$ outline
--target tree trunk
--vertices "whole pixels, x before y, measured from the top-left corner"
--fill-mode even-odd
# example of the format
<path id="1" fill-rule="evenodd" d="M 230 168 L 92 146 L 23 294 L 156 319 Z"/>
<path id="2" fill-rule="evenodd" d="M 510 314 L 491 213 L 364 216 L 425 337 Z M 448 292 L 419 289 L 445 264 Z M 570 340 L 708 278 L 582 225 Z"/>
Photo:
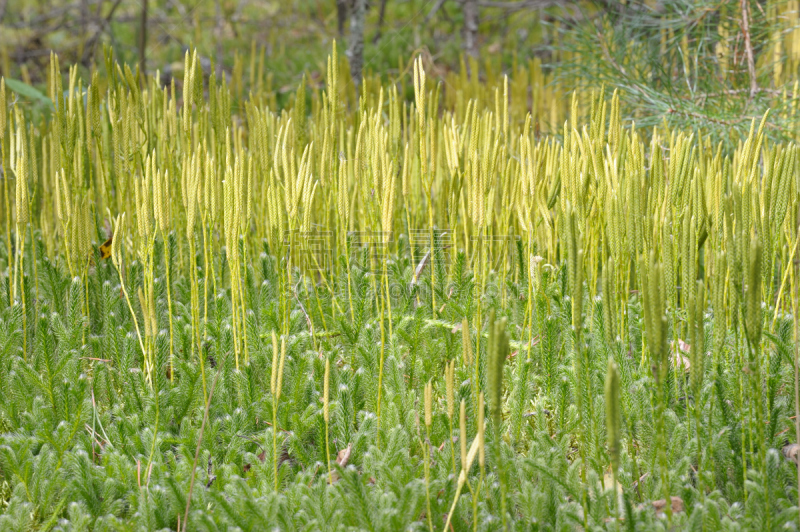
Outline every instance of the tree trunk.
<path id="1" fill-rule="evenodd" d="M 340 38 L 344 38 L 344 28 L 347 16 L 347 0 L 336 0 L 337 12 L 337 24 L 338 34 Z"/>
<path id="2" fill-rule="evenodd" d="M 360 86 L 362 75 L 363 59 L 364 37 L 364 27 L 366 8 L 366 0 L 354 0 L 353 9 L 350 24 L 350 37 L 349 58 L 350 62 L 351 76 L 356 86 Z"/>
<path id="3" fill-rule="evenodd" d="M 477 43 L 479 21 L 477 0 L 463 0 L 464 24 L 463 31 L 464 47 L 465 51 L 469 56 L 478 58 L 478 41 Z"/>
<path id="4" fill-rule="evenodd" d="M 147 36 L 148 14 L 148 0 L 142 0 L 141 5 L 140 31 L 139 34 L 139 70 L 142 83 L 146 83 L 146 56 Z"/>
<path id="5" fill-rule="evenodd" d="M 373 45 L 379 41 L 382 34 L 382 30 L 384 23 L 387 0 L 381 0 L 379 15 L 378 26 L 377 31 L 373 38 Z"/>

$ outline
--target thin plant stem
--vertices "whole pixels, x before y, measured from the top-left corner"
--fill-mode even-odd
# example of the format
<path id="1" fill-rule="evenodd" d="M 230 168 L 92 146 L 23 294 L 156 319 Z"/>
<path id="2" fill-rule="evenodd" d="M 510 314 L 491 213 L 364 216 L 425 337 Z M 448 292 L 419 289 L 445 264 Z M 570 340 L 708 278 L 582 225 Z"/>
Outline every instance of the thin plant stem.
<path id="1" fill-rule="evenodd" d="M 219 375 L 223 372 L 220 368 L 216 373 L 212 383 L 208 398 L 205 402 L 204 416 L 202 420 L 194 457 L 193 461 L 191 477 L 186 506 L 184 515 L 183 530 L 185 532 L 188 524 L 188 518 L 196 475 L 197 464 L 199 457 L 205 427 L 208 420 L 210 406 Z"/>

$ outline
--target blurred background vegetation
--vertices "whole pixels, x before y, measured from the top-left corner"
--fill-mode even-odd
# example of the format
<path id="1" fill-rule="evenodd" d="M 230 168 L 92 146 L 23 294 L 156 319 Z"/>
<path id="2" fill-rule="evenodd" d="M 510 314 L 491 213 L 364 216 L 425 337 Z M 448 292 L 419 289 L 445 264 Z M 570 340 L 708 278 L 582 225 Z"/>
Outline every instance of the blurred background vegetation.
<path id="1" fill-rule="evenodd" d="M 716 141 L 731 142 L 749 129 L 751 119 L 771 109 L 770 137 L 795 139 L 800 126 L 797 121 L 798 73 L 800 66 L 800 0 L 655 0 L 620 2 L 605 0 L 564 1 L 550 0 L 117 0 L 0 0 L 0 70 L 22 98 L 38 99 L 26 85 L 47 93 L 51 49 L 57 53 L 64 70 L 75 64 L 85 81 L 111 51 L 116 60 L 140 67 L 142 79 L 156 77 L 160 84 L 181 83 L 185 51 L 197 47 L 207 76 L 212 68 L 225 77 L 239 99 L 253 92 L 267 94 L 277 108 L 289 107 L 301 82 L 313 91 L 323 88 L 326 58 L 336 38 L 354 77 L 401 83 L 409 98 L 411 94 L 411 58 L 422 55 L 429 77 L 442 80 L 444 93 L 456 76 L 490 86 L 506 74 L 526 88 L 524 107 L 540 109 L 534 127 L 557 134 L 569 114 L 570 94 L 575 90 L 619 90 L 628 120 L 642 126 L 687 127 Z"/>

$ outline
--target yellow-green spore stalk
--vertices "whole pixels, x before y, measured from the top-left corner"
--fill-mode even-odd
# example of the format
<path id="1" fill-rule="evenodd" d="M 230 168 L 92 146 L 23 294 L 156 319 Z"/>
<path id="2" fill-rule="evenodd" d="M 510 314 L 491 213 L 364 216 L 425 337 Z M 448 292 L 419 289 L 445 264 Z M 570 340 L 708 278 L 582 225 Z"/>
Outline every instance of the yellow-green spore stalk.
<path id="1" fill-rule="evenodd" d="M 656 261 L 655 252 L 651 253 L 648 261 L 643 254 L 640 258 L 640 274 L 642 281 L 643 305 L 645 328 L 645 334 L 650 355 L 650 365 L 656 386 L 656 429 L 657 433 L 656 444 L 656 449 L 662 476 L 661 482 L 665 501 L 671 501 L 669 485 L 669 471 L 666 452 L 666 431 L 664 417 L 666 409 L 665 390 L 665 382 L 669 369 L 667 340 L 668 330 L 668 324 L 663 282 L 663 266 Z M 666 507 L 667 516 L 671 521 L 672 513 L 671 503 L 667 502 Z"/>
<path id="2" fill-rule="evenodd" d="M 506 473 L 503 460 L 501 447 L 503 439 L 502 413 L 503 401 L 503 370 L 505 361 L 509 353 L 509 339 L 507 331 L 507 319 L 503 318 L 495 321 L 495 313 L 493 308 L 489 316 L 489 327 L 487 373 L 487 378 L 490 413 L 492 420 L 494 438 L 493 447 L 500 483 L 501 507 L 503 529 L 507 529 L 506 502 Z"/>
<path id="3" fill-rule="evenodd" d="M 702 485 L 703 481 L 701 431 L 702 424 L 701 415 L 702 401 L 701 396 L 705 365 L 705 343 L 704 322 L 705 292 L 703 282 L 698 279 L 694 293 L 694 300 L 689 302 L 690 360 L 690 380 L 694 403 L 695 428 L 698 452 L 697 457 L 698 478 L 701 484 L 701 493 L 703 493 Z"/>
<path id="4" fill-rule="evenodd" d="M 126 214 L 122 213 L 115 218 L 111 255 L 112 261 L 120 280 L 120 285 L 133 321 L 142 355 L 145 360 L 147 359 L 147 352 L 144 343 L 136 314 L 134 310 L 126 287 L 123 273 L 124 271 L 123 246 L 123 242 L 126 238 Z"/>
<path id="5" fill-rule="evenodd" d="M 169 171 L 158 169 L 153 172 L 153 181 L 152 185 L 153 195 L 153 209 L 157 229 L 161 237 L 163 245 L 165 280 L 167 299 L 168 322 L 169 332 L 169 380 L 174 383 L 174 336 L 171 267 L 172 246 L 170 244 L 170 222 L 171 218 L 170 209 L 170 202 Z"/>
<path id="6" fill-rule="evenodd" d="M 29 217 L 28 181 L 30 169 L 28 146 L 21 113 L 15 106 L 17 127 L 16 136 L 16 166 L 14 166 L 14 172 L 16 184 L 15 203 L 15 220 L 16 224 L 15 233 L 17 241 L 14 270 L 14 279 L 11 287 L 12 301 L 16 301 L 16 288 L 18 280 L 20 286 L 21 302 L 23 313 L 23 344 L 24 356 L 27 361 L 27 314 L 24 285 L 24 253 L 27 228 Z"/>
<path id="7" fill-rule="evenodd" d="M 199 282 L 196 265 L 196 254 L 195 227 L 197 220 L 198 197 L 200 176 L 200 169 L 198 165 L 198 157 L 196 153 L 192 158 L 184 154 L 182 169 L 182 199 L 186 217 L 185 236 L 187 240 L 189 249 L 189 265 L 191 296 L 192 337 L 192 351 L 197 354 L 203 387 L 204 398 L 207 402 L 207 392 L 205 368 L 205 356 L 203 352 L 201 334 L 202 329 L 200 321 Z"/>
<path id="8" fill-rule="evenodd" d="M 744 269 L 747 274 L 744 297 L 745 308 L 744 315 L 744 322 L 749 354 L 748 363 L 751 403 L 750 407 L 752 412 L 751 421 L 751 438 L 754 432 L 758 442 L 765 442 L 765 425 L 768 421 L 764 413 L 764 402 L 765 393 L 763 389 L 760 347 L 763 325 L 762 298 L 762 253 L 763 247 L 760 239 L 757 235 L 753 235 L 749 247 L 749 257 Z M 764 495 L 768 508 L 770 499 L 767 470 L 766 446 L 762 443 L 758 447 L 758 454 L 763 482 Z M 767 516 L 767 523 L 771 523 L 771 516 Z"/>
<path id="9" fill-rule="evenodd" d="M 272 343 L 273 353 L 271 371 L 271 393 L 273 402 L 272 421 L 273 452 L 274 470 L 274 487 L 276 494 L 279 489 L 279 461 L 280 457 L 278 453 L 277 438 L 278 425 L 277 414 L 282 390 L 283 374 L 286 352 L 286 336 L 281 336 L 279 350 L 278 337 L 274 330 L 272 332 Z"/>
<path id="10" fill-rule="evenodd" d="M 609 358 L 607 369 L 605 384 L 605 400 L 606 428 L 608 451 L 611 465 L 613 480 L 613 485 L 616 487 L 620 462 L 621 428 L 620 381 L 619 368 L 612 358 Z"/>
<path id="11" fill-rule="evenodd" d="M 330 457 L 329 437 L 330 411 L 330 359 L 326 357 L 325 364 L 325 369 L 323 387 L 323 415 L 325 426 L 325 446 L 327 466 L 329 473 L 329 483 L 333 484 L 333 472 L 331 468 Z"/>
<path id="12" fill-rule="evenodd" d="M 429 530 L 433 532 L 432 515 L 430 501 L 430 460 L 431 448 L 430 437 L 433 414 L 433 388 L 432 381 L 428 381 L 425 386 L 424 391 L 424 415 L 425 433 L 426 437 L 422 446 L 426 492 L 427 518 Z"/>
<path id="13" fill-rule="evenodd" d="M 445 379 L 446 397 L 448 424 L 451 448 L 452 467 L 454 475 L 456 473 L 455 452 L 453 437 L 453 423 L 455 403 L 455 385 L 454 381 L 455 377 L 455 358 L 445 365 Z"/>

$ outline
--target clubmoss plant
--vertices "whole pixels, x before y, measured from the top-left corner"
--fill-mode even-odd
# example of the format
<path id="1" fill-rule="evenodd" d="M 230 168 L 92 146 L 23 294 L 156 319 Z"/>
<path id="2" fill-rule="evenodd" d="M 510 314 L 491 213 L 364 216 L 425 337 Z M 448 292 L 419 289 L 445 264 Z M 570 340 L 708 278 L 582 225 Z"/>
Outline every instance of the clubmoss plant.
<path id="1" fill-rule="evenodd" d="M 337 74 L 348 65 L 333 49 L 324 80 L 305 75 L 291 91 L 273 88 L 264 72 L 247 72 L 248 57 L 240 56 L 223 77 L 194 50 L 184 56 L 183 69 L 170 84 L 115 62 L 110 48 L 86 87 L 76 66 L 64 80 L 55 54 L 48 70 L 45 114 L 16 80 L 0 79 L 0 195 L 0 471 L 0 529 L 94 528 L 99 529 L 258 529 L 267 521 L 283 528 L 434 529 L 527 528 L 534 522 L 601 530 L 624 515 L 626 528 L 729 528 L 731 518 L 746 529 L 795 527 L 797 472 L 794 464 L 792 326 L 797 314 L 798 148 L 792 139 L 776 141 L 776 125 L 792 121 L 794 84 L 776 88 L 774 113 L 752 121 L 737 147 L 696 131 L 628 120 L 625 92 L 593 88 L 574 92 L 537 60 L 500 72 L 490 61 L 476 77 L 440 71 L 424 55 L 400 67 L 391 85 L 368 73 L 359 87 Z M 597 487 L 609 464 L 620 496 L 615 504 Z M 649 507 L 663 499 L 669 525 Z"/>

